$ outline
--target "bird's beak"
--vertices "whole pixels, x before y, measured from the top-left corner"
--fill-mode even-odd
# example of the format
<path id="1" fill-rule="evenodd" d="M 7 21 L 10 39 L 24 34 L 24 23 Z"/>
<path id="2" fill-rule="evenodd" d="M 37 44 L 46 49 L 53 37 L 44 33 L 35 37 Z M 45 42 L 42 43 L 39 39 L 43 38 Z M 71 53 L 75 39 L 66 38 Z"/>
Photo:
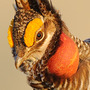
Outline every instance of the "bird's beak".
<path id="1" fill-rule="evenodd" d="M 15 61 L 15 67 L 18 69 L 21 65 L 23 63 L 23 59 L 21 58 L 17 58 Z"/>
<path id="2" fill-rule="evenodd" d="M 35 59 L 32 55 L 29 54 L 31 53 L 26 52 L 26 54 L 22 57 L 17 56 L 15 59 L 15 66 L 17 69 L 21 66 L 23 62 L 27 60 L 31 60 L 32 62 L 36 61 L 36 57 Z"/>

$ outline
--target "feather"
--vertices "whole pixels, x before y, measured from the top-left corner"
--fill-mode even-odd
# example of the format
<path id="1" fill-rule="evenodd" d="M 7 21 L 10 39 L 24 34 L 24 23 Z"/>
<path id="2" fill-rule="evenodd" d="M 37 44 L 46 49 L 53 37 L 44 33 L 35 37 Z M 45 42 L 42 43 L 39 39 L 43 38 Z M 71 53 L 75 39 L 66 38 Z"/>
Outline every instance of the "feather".
<path id="1" fill-rule="evenodd" d="M 23 9 L 30 10 L 30 6 L 29 5 L 28 0 L 15 0 L 17 8 L 19 9 Z"/>
<path id="2" fill-rule="evenodd" d="M 53 13 L 57 13 L 51 1 L 52 0 L 37 0 L 37 2 L 39 6 L 40 10 L 42 13 L 44 15 L 48 13 L 48 11 L 51 11 Z"/>
<path id="3" fill-rule="evenodd" d="M 39 4 L 38 6 L 37 0 L 28 0 L 30 7 L 30 8 L 39 13 L 40 13 Z"/>
<path id="4" fill-rule="evenodd" d="M 90 38 L 83 41 L 90 43 Z"/>

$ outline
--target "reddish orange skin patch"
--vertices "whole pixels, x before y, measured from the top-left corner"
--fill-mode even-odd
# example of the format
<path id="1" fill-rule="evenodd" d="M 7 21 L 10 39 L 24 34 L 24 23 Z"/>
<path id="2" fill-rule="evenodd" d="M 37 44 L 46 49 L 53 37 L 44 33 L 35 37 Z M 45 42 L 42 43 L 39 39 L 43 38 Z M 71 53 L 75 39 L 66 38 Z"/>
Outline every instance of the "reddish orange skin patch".
<path id="1" fill-rule="evenodd" d="M 78 67 L 79 61 L 79 54 L 78 49 L 76 45 L 73 40 L 68 37 L 68 36 L 63 33 L 60 35 L 60 45 L 57 50 L 55 54 L 52 56 L 48 62 L 48 66 L 49 72 L 58 76 L 65 77 L 66 78 L 70 77 L 74 74 L 76 73 Z"/>

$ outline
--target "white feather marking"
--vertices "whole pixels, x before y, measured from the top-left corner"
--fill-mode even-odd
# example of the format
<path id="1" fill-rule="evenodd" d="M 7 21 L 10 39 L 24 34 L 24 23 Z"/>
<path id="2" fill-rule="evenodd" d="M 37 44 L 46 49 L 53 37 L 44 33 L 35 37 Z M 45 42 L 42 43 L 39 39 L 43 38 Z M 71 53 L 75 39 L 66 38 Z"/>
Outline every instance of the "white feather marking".
<path id="1" fill-rule="evenodd" d="M 81 41 L 81 45 L 83 45 L 83 41 Z"/>
<path id="2" fill-rule="evenodd" d="M 79 55 L 83 54 L 81 53 L 83 52 L 79 52 Z"/>
<path id="3" fill-rule="evenodd" d="M 80 46 L 80 42 L 78 45 L 78 49 Z"/>
<path id="4" fill-rule="evenodd" d="M 74 81 L 75 85 L 74 90 L 76 90 L 78 83 L 75 77 Z"/>
<path id="5" fill-rule="evenodd" d="M 86 50 L 86 47 L 84 45 L 84 50 Z"/>
<path id="6" fill-rule="evenodd" d="M 60 84 L 57 90 L 60 90 L 62 87 L 62 85 Z"/>
<path id="7" fill-rule="evenodd" d="M 83 88 L 83 84 L 84 86 L 83 81 L 84 83 L 84 78 L 82 74 L 80 81 L 81 79 L 80 83 L 81 81 L 79 89 L 80 90 L 84 89 Z"/>
<path id="8" fill-rule="evenodd" d="M 69 85 L 68 90 L 71 90 L 72 86 L 72 82 L 70 81 Z"/>
<path id="9" fill-rule="evenodd" d="M 73 36 L 70 37 L 73 39 Z"/>
<path id="10" fill-rule="evenodd" d="M 68 83 L 67 80 L 67 78 L 65 81 L 64 88 L 66 88 Z"/>

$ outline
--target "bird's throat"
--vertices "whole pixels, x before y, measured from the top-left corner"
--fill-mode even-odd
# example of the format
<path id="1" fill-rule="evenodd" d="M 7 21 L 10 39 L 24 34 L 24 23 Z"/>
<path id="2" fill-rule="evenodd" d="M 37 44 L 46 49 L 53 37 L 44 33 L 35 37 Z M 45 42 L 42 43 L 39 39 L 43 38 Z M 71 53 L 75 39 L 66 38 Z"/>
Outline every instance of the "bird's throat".
<path id="1" fill-rule="evenodd" d="M 79 60 L 79 54 L 77 46 L 72 39 L 67 36 L 67 35 L 62 32 L 62 34 L 60 36 L 60 40 L 59 44 L 60 44 L 57 50 L 54 55 L 50 58 L 48 62 L 48 66 L 49 72 L 58 76 L 65 77 L 66 78 L 70 77 L 74 74 L 75 74 L 78 68 Z"/>

